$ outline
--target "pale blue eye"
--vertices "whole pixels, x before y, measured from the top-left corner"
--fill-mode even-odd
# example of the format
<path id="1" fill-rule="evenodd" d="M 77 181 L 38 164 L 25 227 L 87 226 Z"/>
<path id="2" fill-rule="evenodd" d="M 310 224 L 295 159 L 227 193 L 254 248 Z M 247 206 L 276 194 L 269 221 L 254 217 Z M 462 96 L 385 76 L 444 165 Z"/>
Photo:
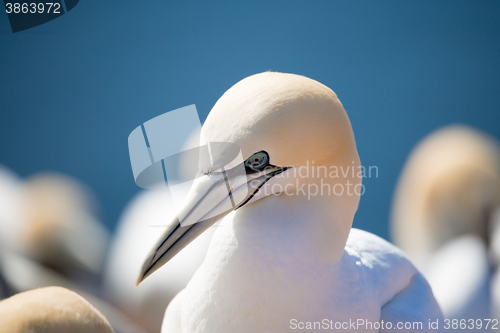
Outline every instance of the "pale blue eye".
<path id="1" fill-rule="evenodd" d="M 268 165 L 269 161 L 269 157 L 267 153 L 263 151 L 254 154 L 245 161 L 245 166 L 251 169 L 260 169 Z"/>

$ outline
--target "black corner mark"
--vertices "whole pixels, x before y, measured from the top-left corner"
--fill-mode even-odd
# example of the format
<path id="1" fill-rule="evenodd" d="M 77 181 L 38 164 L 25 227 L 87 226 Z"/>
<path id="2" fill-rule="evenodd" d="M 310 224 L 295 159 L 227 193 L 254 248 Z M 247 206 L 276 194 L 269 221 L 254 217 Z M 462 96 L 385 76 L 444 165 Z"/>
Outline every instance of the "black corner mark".
<path id="1" fill-rule="evenodd" d="M 65 1 L 64 2 L 66 6 L 66 12 L 70 11 L 72 9 L 78 4 L 79 0 L 63 0 L 61 1 Z"/>
<path id="2" fill-rule="evenodd" d="M 38 0 L 4 0 L 5 9 L 8 16 L 13 33 L 25 30 L 45 23 L 65 14 L 65 7 L 67 12 L 74 8 L 79 1 L 80 0 L 46 0 L 42 1 Z"/>

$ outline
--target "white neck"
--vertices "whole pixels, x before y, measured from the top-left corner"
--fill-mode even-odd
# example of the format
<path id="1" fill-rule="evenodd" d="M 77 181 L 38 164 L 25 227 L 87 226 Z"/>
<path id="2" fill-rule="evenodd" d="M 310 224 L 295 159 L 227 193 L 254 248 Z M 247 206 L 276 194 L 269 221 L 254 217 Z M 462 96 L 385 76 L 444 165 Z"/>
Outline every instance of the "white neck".
<path id="1" fill-rule="evenodd" d="M 299 314 L 308 320 L 324 318 L 334 305 L 331 295 L 341 293 L 344 288 L 341 259 L 359 199 L 359 196 L 313 196 L 308 200 L 302 196 L 271 195 L 243 207 L 227 217 L 216 231 L 204 262 L 187 287 L 183 311 L 191 314 L 192 320 L 186 323 L 187 331 L 196 331 L 200 323 L 197 318 L 202 318 L 207 333 L 220 331 L 218 317 L 233 316 L 229 331 L 252 332 L 265 328 L 280 331 L 290 318 Z M 338 309 L 333 315 L 339 318 L 348 317 L 347 309 Z M 252 323 L 246 327 L 240 326 L 250 318 Z"/>
<path id="2" fill-rule="evenodd" d="M 334 263 L 340 260 L 343 253 L 359 198 L 354 196 L 311 196 L 309 200 L 305 197 L 294 195 L 290 196 L 284 195 L 277 196 L 271 195 L 238 210 L 235 214 L 233 221 L 233 226 L 237 239 L 246 242 L 238 246 L 249 246 L 260 251 L 266 251 L 266 256 L 274 257 L 278 261 L 290 259 L 297 263 L 302 258 L 310 261 L 310 258 L 317 258 L 316 263 Z"/>

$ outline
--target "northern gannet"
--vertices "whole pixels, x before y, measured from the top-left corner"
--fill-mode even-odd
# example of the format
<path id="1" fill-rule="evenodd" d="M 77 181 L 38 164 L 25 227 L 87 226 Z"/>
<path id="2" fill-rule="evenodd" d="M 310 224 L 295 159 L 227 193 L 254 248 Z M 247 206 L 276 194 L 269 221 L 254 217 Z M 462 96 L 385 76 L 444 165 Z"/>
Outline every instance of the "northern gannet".
<path id="1" fill-rule="evenodd" d="M 500 258 L 500 240 L 493 237 L 500 224 L 494 220 L 494 212 L 500 208 L 500 146 L 496 140 L 489 136 L 469 127 L 454 125 L 437 130 L 422 140 L 412 152 L 404 167 L 394 194 L 392 217 L 392 232 L 396 245 L 403 249 L 427 278 L 446 318 L 471 320 L 472 319 L 498 318 L 498 314 L 493 313 L 494 298 L 490 291 L 492 279 Z"/>
<path id="2" fill-rule="evenodd" d="M 91 279 L 95 282 L 99 280 L 104 260 L 109 237 L 108 231 L 95 216 L 94 208 L 95 204 L 94 198 L 90 190 L 78 180 L 62 174 L 45 172 L 33 175 L 25 179 L 18 179 L 10 183 L 5 181 L 0 183 L 0 207 L 3 212 L 0 216 L 0 246 L 7 250 L 19 253 L 63 274 L 70 278 L 82 281 Z"/>
<path id="3" fill-rule="evenodd" d="M 181 217 L 172 219 L 170 226 L 146 259 L 138 277 L 138 284 L 167 262 L 179 251 L 216 221 L 223 218 L 213 237 L 205 260 L 185 289 L 177 295 L 167 308 L 161 332 L 175 333 L 210 332 L 286 332 L 311 322 L 315 330 L 322 331 L 316 325 L 326 319 L 330 326 L 363 320 L 368 326 L 344 327 L 345 331 L 381 332 L 394 330 L 380 327 L 381 320 L 396 327 L 397 323 L 422 322 L 422 327 L 401 330 L 407 332 L 435 332 L 427 324 L 441 319 L 441 312 L 426 281 L 400 250 L 377 236 L 351 227 L 361 194 L 360 162 L 349 118 L 335 93 L 321 83 L 299 75 L 266 72 L 245 78 L 229 89 L 215 104 L 202 128 L 202 144 L 225 143 L 236 145 L 241 149 L 245 174 L 233 176 L 233 169 L 224 168 L 229 153 L 220 149 L 210 150 L 210 166 L 202 167 L 186 202 L 178 211 Z M 328 169 L 326 176 L 312 176 L 312 170 L 319 171 Z M 311 193 L 317 188 L 324 190 L 323 195 Z M 336 168 L 343 171 L 332 175 L 331 171 Z M 228 204 L 238 209 L 222 209 Z M 230 183 L 230 195 L 224 190 Z"/>
<path id="4" fill-rule="evenodd" d="M 82 296 L 108 318 L 117 333 L 137 333 L 145 332 L 125 315 L 100 297 L 100 285 L 99 277 L 107 243 L 108 233 L 95 217 L 91 208 L 92 197 L 84 185 L 70 177 L 52 173 L 38 174 L 23 180 L 7 169 L 0 166 L 0 299 L 38 288 L 58 286 L 71 290 Z M 0 318 L 5 314 L 0 311 Z"/>
<path id="5" fill-rule="evenodd" d="M 22 188 L 25 201 L 24 213 L 25 221 L 24 232 L 19 242 L 22 247 L 21 252 L 46 266 L 54 269 L 73 279 L 82 281 L 88 279 L 98 280 L 101 274 L 109 239 L 109 233 L 97 218 L 95 213 L 96 201 L 90 189 L 80 181 L 67 175 L 53 172 L 46 172 L 33 175 L 23 181 Z"/>
<path id="6" fill-rule="evenodd" d="M 103 315 L 82 297 L 75 293 L 66 289 L 59 287 L 48 287 L 20 293 L 0 302 L 0 325 L 2 333 L 26 333 L 24 332 L 37 333 L 47 332 L 56 333 L 86 333 L 90 332 L 97 333 L 115 333 L 109 323 Z"/>

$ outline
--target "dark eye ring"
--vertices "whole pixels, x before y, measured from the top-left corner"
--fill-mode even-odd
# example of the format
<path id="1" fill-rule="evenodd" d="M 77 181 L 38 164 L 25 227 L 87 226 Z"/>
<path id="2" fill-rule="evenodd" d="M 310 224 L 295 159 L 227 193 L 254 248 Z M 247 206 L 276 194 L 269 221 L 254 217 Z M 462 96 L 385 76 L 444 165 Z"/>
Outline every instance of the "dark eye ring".
<path id="1" fill-rule="evenodd" d="M 254 154 L 248 158 L 245 162 L 245 166 L 253 170 L 259 169 L 263 168 L 269 164 L 269 157 L 266 151 L 261 151 Z"/>

